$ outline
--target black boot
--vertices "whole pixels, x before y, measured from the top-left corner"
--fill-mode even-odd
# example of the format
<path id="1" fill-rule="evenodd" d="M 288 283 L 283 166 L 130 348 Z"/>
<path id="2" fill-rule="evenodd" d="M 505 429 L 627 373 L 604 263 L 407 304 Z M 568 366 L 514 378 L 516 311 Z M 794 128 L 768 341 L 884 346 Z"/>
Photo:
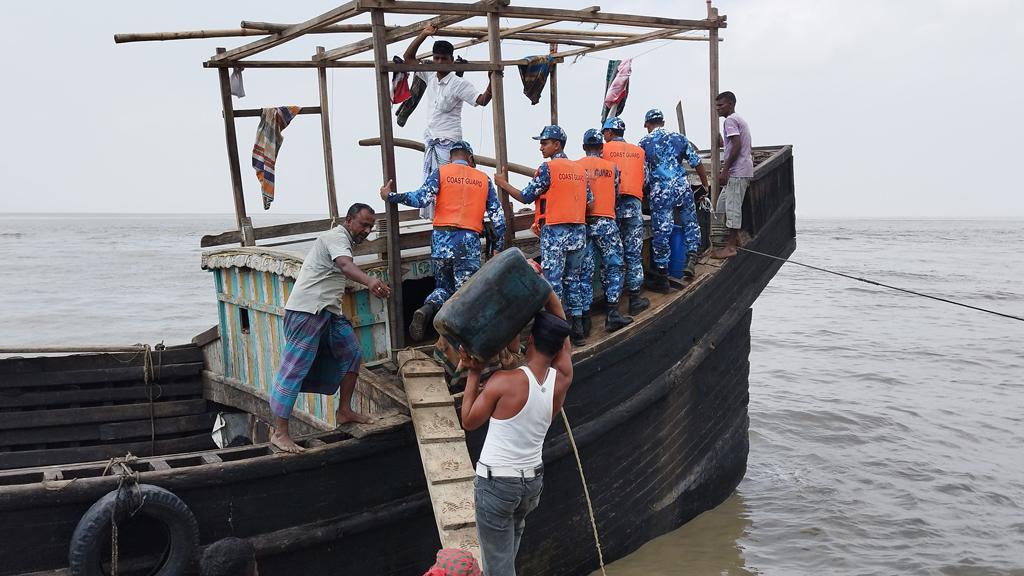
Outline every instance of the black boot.
<path id="1" fill-rule="evenodd" d="M 575 346 L 583 346 L 586 342 L 584 333 L 583 320 L 582 316 L 572 316 L 570 337 L 571 343 Z"/>
<path id="2" fill-rule="evenodd" d="M 641 296 L 640 295 L 640 290 L 636 290 L 634 291 L 630 291 L 629 296 L 629 301 L 628 310 L 630 315 L 636 315 L 648 308 L 650 304 L 649 300 Z"/>
<path id="3" fill-rule="evenodd" d="M 632 322 L 633 318 L 629 316 L 624 316 L 619 313 L 617 306 L 609 305 L 605 323 L 605 328 L 607 332 L 614 332 L 626 326 Z"/>
<path id="4" fill-rule="evenodd" d="M 410 335 L 413 341 L 422 341 L 438 309 L 433 303 L 427 302 L 414 312 L 409 328 Z"/>
<path id="5" fill-rule="evenodd" d="M 650 290 L 661 293 L 668 293 L 671 291 L 671 287 L 669 283 L 666 269 L 660 268 L 654 268 L 647 280 L 646 285 Z"/>
<path id="6" fill-rule="evenodd" d="M 693 280 L 695 276 L 695 268 L 698 258 L 697 252 L 691 252 L 687 254 L 687 259 L 683 274 L 683 279 L 689 281 Z"/>
<path id="7" fill-rule="evenodd" d="M 589 337 L 591 333 L 592 323 L 591 314 L 589 310 L 582 313 L 582 321 L 583 333 L 584 337 Z"/>

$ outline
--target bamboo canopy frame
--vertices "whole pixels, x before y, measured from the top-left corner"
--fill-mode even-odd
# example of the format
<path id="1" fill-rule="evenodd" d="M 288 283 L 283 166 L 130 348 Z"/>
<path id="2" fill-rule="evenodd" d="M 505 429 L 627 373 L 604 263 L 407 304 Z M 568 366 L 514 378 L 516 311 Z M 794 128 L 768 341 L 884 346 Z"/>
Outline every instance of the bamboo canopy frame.
<path id="1" fill-rule="evenodd" d="M 353 0 L 298 24 L 242 21 L 238 29 L 211 29 L 171 32 L 115 34 L 114 43 L 211 38 L 259 37 L 232 49 L 219 48 L 202 66 L 218 70 L 230 175 L 238 230 L 213 237 L 207 245 L 240 241 L 243 246 L 254 246 L 256 239 L 324 230 L 324 220 L 254 229 L 246 213 L 234 118 L 259 115 L 259 110 L 233 110 L 228 68 L 314 68 L 317 72 L 320 106 L 303 107 L 300 113 L 321 115 L 329 221 L 332 225 L 340 216 L 336 194 L 328 107 L 329 103 L 325 68 L 374 68 L 378 104 L 379 140 L 383 181 L 396 181 L 395 154 L 396 142 L 394 135 L 389 73 L 404 71 L 487 71 L 491 79 L 495 148 L 494 164 L 507 177 L 509 164 L 505 136 L 505 108 L 502 73 L 505 67 L 526 63 L 522 60 L 502 60 L 501 41 L 505 39 L 538 43 L 553 57 L 550 80 L 551 123 L 558 123 L 557 64 L 567 58 L 659 40 L 708 42 L 712 179 L 712 202 L 717 202 L 719 153 L 718 120 L 715 104 L 718 88 L 719 30 L 727 26 L 726 18 L 707 0 L 707 13 L 704 19 L 683 19 L 603 12 L 598 5 L 582 9 L 512 6 L 509 0 L 481 0 L 470 4 L 436 1 L 384 0 Z M 489 61 L 461 64 L 414 63 L 396 64 L 388 58 L 389 45 L 415 37 L 428 23 L 438 27 L 438 36 L 470 39 L 456 45 L 456 49 L 488 43 Z M 409 219 L 392 204 L 388 204 L 385 223 L 388 275 L 393 285 L 393 298 L 388 302 L 392 351 L 405 346 L 401 277 L 401 233 L 399 225 L 386 225 Z M 249 58 L 308 34 L 364 34 L 362 39 L 332 48 L 318 47 L 308 60 L 258 60 Z M 626 27 L 631 31 L 560 28 L 550 27 L 564 22 Z M 423 15 L 426 19 L 399 26 L 386 24 L 386 15 Z M 500 200 L 511 225 L 512 207 L 504 190 Z M 456 25 L 475 18 L 484 20 L 484 26 Z M 370 24 L 344 21 L 369 14 Z M 516 226 L 508 226 L 505 243 L 511 243 Z M 504 28 L 499 23 L 513 20 L 525 22 Z M 363 53 L 372 53 L 372 59 L 351 59 Z M 704 31 L 706 35 L 686 35 Z"/>

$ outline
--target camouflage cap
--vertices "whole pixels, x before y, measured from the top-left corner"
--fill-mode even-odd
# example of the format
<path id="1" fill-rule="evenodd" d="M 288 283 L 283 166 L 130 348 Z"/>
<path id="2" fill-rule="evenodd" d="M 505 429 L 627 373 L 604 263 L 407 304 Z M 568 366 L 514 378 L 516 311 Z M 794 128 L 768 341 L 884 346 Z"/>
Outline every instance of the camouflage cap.
<path id="1" fill-rule="evenodd" d="M 587 130 L 584 134 L 583 139 L 583 146 L 594 145 L 603 145 L 603 139 L 600 130 L 591 128 Z"/>
<path id="2" fill-rule="evenodd" d="M 560 126 L 554 125 L 547 125 L 541 131 L 540 135 L 532 137 L 536 140 L 543 140 L 547 139 L 560 141 L 565 144 L 567 138 L 565 133 Z"/>
<path id="3" fill-rule="evenodd" d="M 454 152 L 457 150 L 463 150 L 472 155 L 474 154 L 473 150 L 471 146 L 468 142 L 464 140 L 460 140 L 455 142 L 451 147 L 449 152 Z"/>
<path id="4" fill-rule="evenodd" d="M 624 131 L 626 127 L 624 122 L 621 118 L 617 117 L 610 117 L 603 123 L 602 130 L 612 129 L 613 130 L 620 130 Z"/>
<path id="5" fill-rule="evenodd" d="M 659 121 L 664 121 L 664 115 L 660 109 L 655 108 L 647 111 L 644 118 L 644 122 Z"/>

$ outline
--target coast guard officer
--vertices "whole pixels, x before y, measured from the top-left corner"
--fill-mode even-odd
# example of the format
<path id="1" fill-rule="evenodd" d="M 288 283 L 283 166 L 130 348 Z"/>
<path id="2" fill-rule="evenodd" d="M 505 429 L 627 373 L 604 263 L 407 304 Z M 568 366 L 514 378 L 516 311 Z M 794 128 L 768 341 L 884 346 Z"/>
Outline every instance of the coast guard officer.
<path id="1" fill-rule="evenodd" d="M 410 336 L 415 340 L 422 340 L 434 316 L 446 300 L 481 267 L 480 236 L 485 215 L 490 218 L 497 235 L 497 250 L 503 250 L 505 218 L 491 180 L 485 173 L 470 166 L 473 152 L 469 142 L 459 140 L 451 148 L 451 163 L 434 170 L 419 189 L 404 193 L 393 193 L 391 180 L 380 189 L 381 198 L 389 202 L 420 208 L 434 204 L 432 247 L 431 253 L 436 287 L 427 297 L 422 307 L 415 311 L 410 327 Z"/>

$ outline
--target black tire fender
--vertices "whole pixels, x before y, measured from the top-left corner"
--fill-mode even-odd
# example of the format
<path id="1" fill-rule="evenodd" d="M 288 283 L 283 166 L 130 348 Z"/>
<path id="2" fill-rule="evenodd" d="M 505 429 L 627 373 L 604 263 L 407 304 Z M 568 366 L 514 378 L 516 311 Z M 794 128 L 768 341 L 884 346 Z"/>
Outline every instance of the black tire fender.
<path id="1" fill-rule="evenodd" d="M 173 493 L 158 486 L 141 484 L 137 486 L 126 486 L 108 493 L 94 503 L 81 518 L 72 535 L 69 551 L 69 566 L 71 576 L 103 576 L 101 553 L 108 541 L 113 509 L 117 504 L 120 516 L 127 517 L 128 512 L 138 506 L 135 496 L 141 494 L 142 506 L 136 514 L 151 518 L 165 525 L 170 538 L 169 550 L 163 563 L 154 576 L 178 576 L 187 572 L 193 565 L 194 555 L 198 549 L 199 537 L 198 524 L 192 512 L 184 502 Z"/>

